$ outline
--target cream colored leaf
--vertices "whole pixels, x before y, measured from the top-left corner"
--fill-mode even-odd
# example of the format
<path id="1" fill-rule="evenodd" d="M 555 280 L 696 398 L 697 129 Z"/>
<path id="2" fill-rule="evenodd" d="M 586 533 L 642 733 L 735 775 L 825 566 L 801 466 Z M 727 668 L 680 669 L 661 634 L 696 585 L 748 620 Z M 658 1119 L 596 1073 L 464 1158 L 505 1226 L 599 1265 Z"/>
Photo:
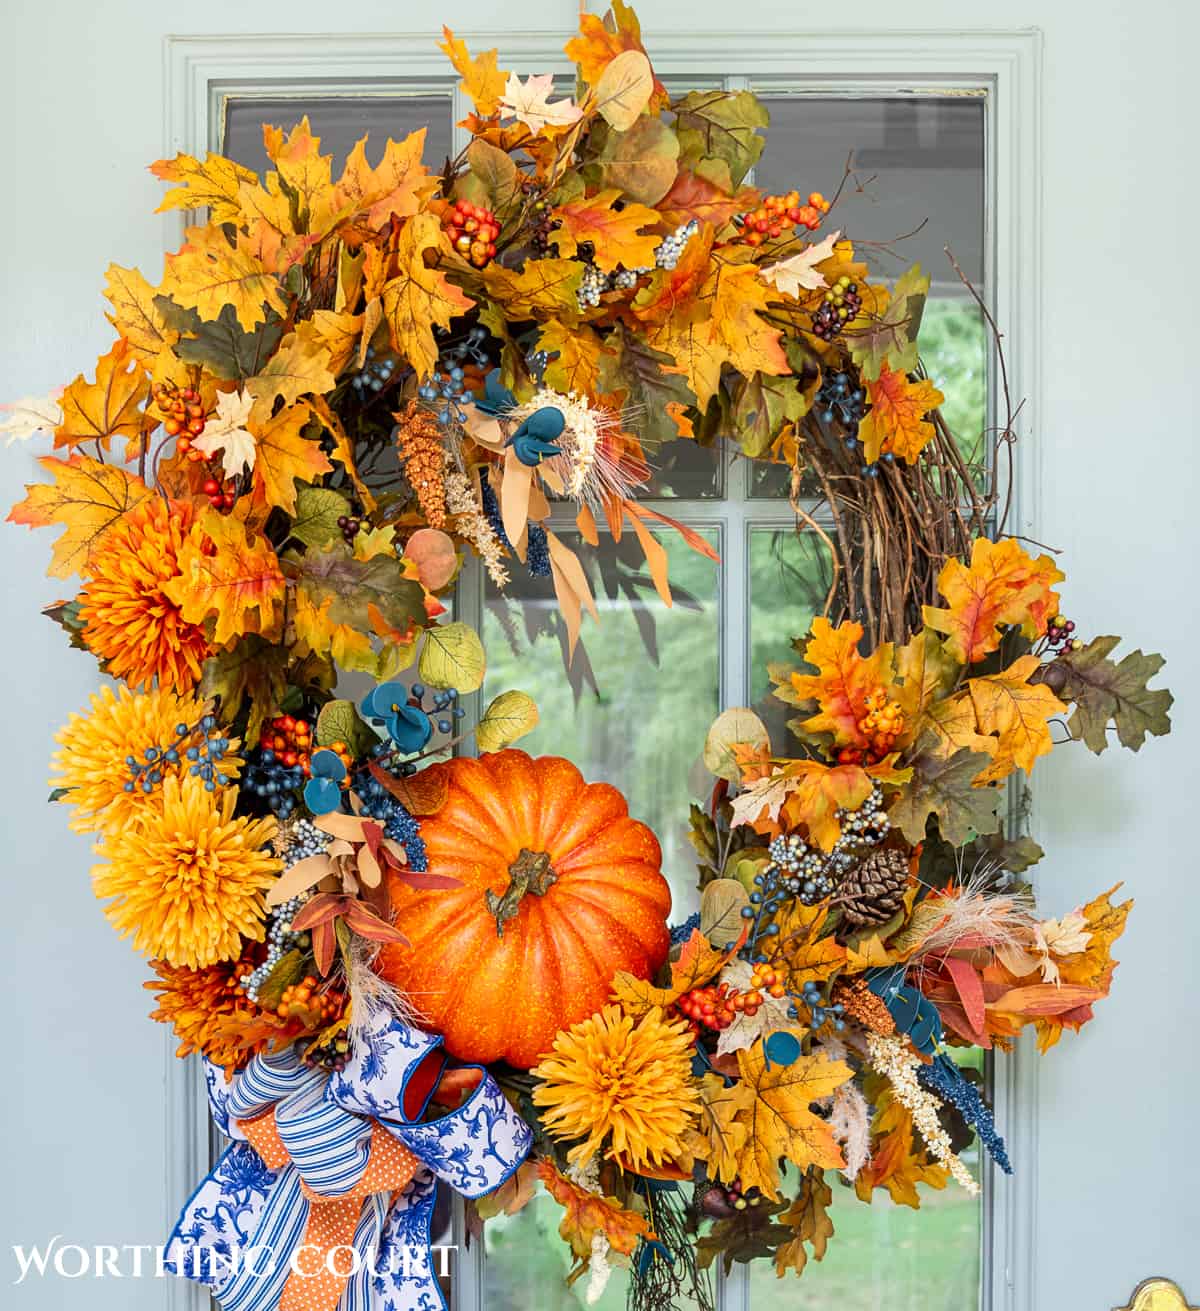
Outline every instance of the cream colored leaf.
<path id="1" fill-rule="evenodd" d="M 594 88 L 598 112 L 615 131 L 622 132 L 630 129 L 647 107 L 654 90 L 654 78 L 650 62 L 643 50 L 629 49 L 617 54 L 606 66 Z"/>
<path id="2" fill-rule="evenodd" d="M 549 97 L 554 91 L 553 74 L 530 75 L 523 84 L 517 73 L 509 73 L 504 93 L 500 100 L 500 108 L 515 117 L 537 135 L 547 125 L 558 127 L 568 126 L 580 119 L 582 112 L 569 97 L 550 104 Z"/>
<path id="3" fill-rule="evenodd" d="M 254 397 L 244 390 L 225 392 L 218 395 L 215 417 L 210 416 L 201 435 L 192 439 L 192 447 L 211 457 L 219 450 L 222 454 L 222 467 L 227 478 L 235 477 L 244 468 L 254 470 L 256 457 L 255 437 L 245 426 L 255 402 Z"/>
<path id="4" fill-rule="evenodd" d="M 822 241 L 806 247 L 796 255 L 760 270 L 760 277 L 788 296 L 798 299 L 802 290 L 817 290 L 828 285 L 824 276 L 814 266 L 833 257 L 835 244 L 840 236 L 840 232 L 835 232 Z"/>
<path id="5" fill-rule="evenodd" d="M 38 431 L 51 436 L 62 423 L 62 410 L 58 400 L 63 391 L 60 387 L 56 392 L 43 397 L 26 396 L 8 404 L 0 405 L 0 433 L 4 434 L 9 445 L 16 441 L 26 441 Z"/>
<path id="6" fill-rule="evenodd" d="M 703 753 L 704 766 L 715 776 L 736 784 L 741 778 L 740 769 L 733 748 L 735 744 L 748 744 L 756 748 L 770 747 L 769 733 L 760 718 L 750 708 L 734 707 L 723 711 L 712 724 L 706 738 Z"/>

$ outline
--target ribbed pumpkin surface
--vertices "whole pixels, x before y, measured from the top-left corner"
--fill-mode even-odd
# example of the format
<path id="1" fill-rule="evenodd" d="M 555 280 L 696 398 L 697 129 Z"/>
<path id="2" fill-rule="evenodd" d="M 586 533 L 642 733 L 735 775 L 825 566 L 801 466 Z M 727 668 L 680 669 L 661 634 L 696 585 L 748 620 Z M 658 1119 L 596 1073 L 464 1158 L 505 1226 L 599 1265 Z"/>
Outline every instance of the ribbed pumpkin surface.
<path id="1" fill-rule="evenodd" d="M 410 996 L 432 1028 L 444 1034 L 448 1052 L 463 1060 L 485 1063 L 500 1059 L 527 1069 L 550 1049 L 556 1032 L 595 1012 L 607 999 L 613 974 L 622 970 L 648 978 L 667 957 L 670 890 L 661 874 L 660 844 L 647 826 L 629 817 L 625 798 L 609 784 L 586 784 L 576 766 L 557 756 L 536 758 L 512 749 L 473 759 L 451 761 L 448 798 L 441 811 L 421 823 L 431 872 L 459 878 L 463 886 L 445 891 L 415 891 L 394 878 L 390 887 L 398 924 L 412 947 L 385 946 L 379 972 Z M 522 851 L 547 854 L 555 878 L 541 896 L 527 891 L 500 934 L 486 894 L 505 895 Z"/>

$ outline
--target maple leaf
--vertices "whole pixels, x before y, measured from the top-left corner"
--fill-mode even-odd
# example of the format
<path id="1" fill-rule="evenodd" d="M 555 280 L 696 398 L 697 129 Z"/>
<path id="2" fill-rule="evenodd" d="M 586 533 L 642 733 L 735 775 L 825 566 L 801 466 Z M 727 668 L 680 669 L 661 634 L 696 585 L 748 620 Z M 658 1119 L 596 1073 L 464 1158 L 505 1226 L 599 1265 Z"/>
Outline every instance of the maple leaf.
<path id="1" fill-rule="evenodd" d="M 181 184 L 165 193 L 156 213 L 177 209 L 187 210 L 208 207 L 212 221 L 217 224 L 240 222 L 239 189 L 243 182 L 255 183 L 257 178 L 253 171 L 224 157 L 210 152 L 202 163 L 193 156 L 180 153 L 172 160 L 160 160 L 150 165 L 150 171 L 161 180 Z"/>
<path id="2" fill-rule="evenodd" d="M 936 814 L 940 835 L 953 846 L 965 845 L 974 834 L 988 834 L 996 831 L 1000 823 L 996 813 L 1003 794 L 995 787 L 974 787 L 975 778 L 992 763 L 988 754 L 961 749 L 945 759 L 934 752 L 931 738 L 922 740 L 918 753 L 911 761 L 912 777 L 909 784 L 893 802 L 888 812 L 892 825 L 899 828 L 911 843 L 925 841 L 927 818 Z"/>
<path id="3" fill-rule="evenodd" d="M 733 429 L 730 435 L 736 438 L 744 454 L 750 459 L 762 459 L 786 429 L 808 412 L 811 400 L 795 378 L 756 374 L 741 380 L 734 393 Z"/>
<path id="4" fill-rule="evenodd" d="M 921 728 L 932 734 L 935 744 L 931 746 L 932 753 L 947 759 L 962 748 L 995 758 L 998 747 L 997 738 L 980 734 L 976 709 L 968 689 L 964 687 L 956 694 L 931 703 L 920 722 Z"/>
<path id="5" fill-rule="evenodd" d="M 560 1237 L 567 1242 L 582 1268 L 586 1268 L 592 1252 L 592 1241 L 595 1234 L 602 1233 L 613 1249 L 627 1256 L 632 1254 L 639 1240 L 653 1234 L 643 1215 L 622 1208 L 615 1198 L 607 1197 L 580 1187 L 561 1173 L 550 1160 L 542 1159 L 537 1162 L 537 1174 L 553 1198 L 566 1211 L 558 1229 Z"/>
<path id="6" fill-rule="evenodd" d="M 472 100 L 478 113 L 486 118 L 497 113 L 508 75 L 497 68 L 498 52 L 494 49 L 473 58 L 462 40 L 455 37 L 451 29 L 443 25 L 444 40 L 438 44 L 461 77 L 460 87 Z"/>
<path id="7" fill-rule="evenodd" d="M 181 334 L 169 325 L 161 308 L 156 302 L 159 293 L 135 267 L 127 269 L 114 263 L 107 270 L 105 296 L 113 307 L 114 313 L 107 316 L 120 335 L 143 361 L 148 361 L 158 356 L 162 350 L 173 347 Z"/>
<path id="8" fill-rule="evenodd" d="M 510 73 L 499 102 L 500 108 L 516 118 L 536 135 L 546 126 L 565 127 L 579 120 L 583 112 L 569 97 L 551 104 L 548 97 L 554 92 L 554 74 L 529 75 L 523 84 L 518 74 Z"/>
<path id="9" fill-rule="evenodd" d="M 498 301 L 505 317 L 511 321 L 554 318 L 571 324 L 579 318 L 577 292 L 583 277 L 584 266 L 579 260 L 547 258 L 527 261 L 521 271 L 511 270 L 493 261 L 484 268 L 482 276 L 489 299 Z"/>
<path id="10" fill-rule="evenodd" d="M 771 964 L 787 969 L 789 986 L 793 992 L 800 992 L 807 981 L 824 981 L 845 967 L 848 950 L 832 936 L 824 936 L 830 908 L 820 902 L 810 907 L 795 899 L 776 915 L 774 922 L 780 927 L 771 947 Z"/>
<path id="11" fill-rule="evenodd" d="M 872 791 L 872 777 L 857 765 L 828 766 L 812 759 L 791 762 L 765 778 L 754 782 L 735 797 L 732 802 L 733 826 L 747 824 L 767 834 L 779 831 L 781 811 L 786 807 L 785 819 L 789 827 L 805 825 L 812 840 L 826 850 L 830 850 L 842 831 L 836 814 L 839 809 L 853 809 L 860 805 Z"/>
<path id="12" fill-rule="evenodd" d="M 254 403 L 254 397 L 244 390 L 218 394 L 215 416 L 209 416 L 202 434 L 192 439 L 191 446 L 209 456 L 222 451 L 222 467 L 227 478 L 233 478 L 245 468 L 253 471 L 256 460 L 255 437 L 245 427 Z"/>
<path id="13" fill-rule="evenodd" d="M 311 484 L 324 474 L 332 471 L 333 466 L 320 447 L 319 428 L 305 436 L 305 430 L 314 416 L 307 405 L 299 404 L 282 409 L 264 424 L 253 428 L 256 459 L 254 466 L 254 488 L 256 501 L 281 508 L 294 515 L 296 510 L 297 484 Z"/>
<path id="14" fill-rule="evenodd" d="M 248 741 L 257 741 L 261 727 L 268 717 L 276 713 L 287 692 L 290 653 L 287 647 L 254 634 L 247 634 L 229 650 L 220 652 L 206 660 L 201 671 L 201 696 L 219 699 L 225 722 L 232 722 L 246 702 L 251 703 L 246 736 Z"/>
<path id="15" fill-rule="evenodd" d="M 834 253 L 834 246 L 840 236 L 840 232 L 834 232 L 818 243 L 810 244 L 795 255 L 760 270 L 760 277 L 788 296 L 798 298 L 801 290 L 816 290 L 828 286 L 825 276 L 813 266 L 831 258 Z"/>
<path id="16" fill-rule="evenodd" d="M 1108 726 L 1115 725 L 1121 745 L 1137 752 L 1148 733 L 1158 737 L 1170 731 L 1169 711 L 1174 696 L 1166 689 L 1149 690 L 1148 682 L 1161 668 L 1165 660 L 1158 654 L 1144 655 L 1140 649 L 1127 654 L 1119 664 L 1108 658 L 1121 639 L 1112 635 L 1096 637 L 1080 650 L 1066 650 L 1040 671 L 1038 677 L 1073 708 L 1067 727 L 1073 738 L 1083 740 L 1090 750 L 1099 755 L 1108 745 Z"/>
<path id="17" fill-rule="evenodd" d="M 283 315 L 287 303 L 279 279 L 250 248 L 249 238 L 243 233 L 238 234 L 236 246 L 230 244 L 219 227 L 211 230 L 189 229 L 187 243 L 176 254 L 166 256 L 167 272 L 161 290 L 181 307 L 194 309 L 204 322 L 217 319 L 226 305 L 231 305 L 243 330 L 249 332 L 267 318 L 267 307 Z"/>
<path id="18" fill-rule="evenodd" d="M 295 207 L 299 229 L 315 236 L 323 235 L 333 227 L 339 216 L 331 175 L 332 155 L 320 155 L 320 138 L 313 135 L 307 114 L 286 136 L 277 128 L 265 127 L 263 134 L 266 153 L 278 169 L 278 179 L 285 185 L 289 202 Z"/>
<path id="19" fill-rule="evenodd" d="M 448 327 L 453 317 L 472 309 L 474 302 L 448 281 L 443 272 L 425 265 L 425 252 L 440 247 L 441 229 L 438 219 L 430 213 L 420 213 L 407 221 L 399 239 L 396 252 L 397 276 L 384 284 L 381 296 L 383 315 L 388 325 L 392 346 L 406 358 L 419 378 L 427 377 L 438 359 L 438 347 L 433 334 L 433 326 Z"/>
<path id="20" fill-rule="evenodd" d="M 1040 637 L 1059 608 L 1059 595 L 1050 589 L 1064 577 L 1047 554 L 1032 559 L 1015 539 L 1007 538 L 995 542 L 979 537 L 973 543 L 969 566 L 954 558 L 946 562 L 938 577 L 938 590 L 948 603 L 947 608 L 923 607 L 926 625 L 947 636 L 946 650 L 962 664 L 973 664 L 999 647 L 1005 626 L 1019 626 L 1026 637 Z"/>
<path id="21" fill-rule="evenodd" d="M 865 659 L 858 651 L 865 632 L 860 624 L 847 621 L 834 628 L 827 618 L 819 616 L 813 620 L 810 637 L 804 649 L 804 660 L 819 671 L 815 676 L 792 672 L 791 678 L 792 689 L 801 701 L 816 701 L 819 712 L 803 721 L 802 727 L 809 733 L 830 732 L 836 745 L 863 748 L 870 746 L 869 738 L 857 725 L 868 713 L 866 697 L 881 688 L 888 691 L 893 680 L 894 663 L 892 643 L 882 643 Z"/>
<path id="22" fill-rule="evenodd" d="M 344 671 L 366 673 L 377 682 L 384 681 L 411 662 L 411 650 L 408 660 L 399 659 L 400 648 L 389 643 L 379 650 L 368 635 L 352 624 L 335 622 L 330 616 L 335 602 L 331 595 L 319 600 L 301 588 L 295 592 L 294 611 L 291 615 L 298 651 L 331 661 Z"/>
<path id="23" fill-rule="evenodd" d="M 264 535 L 254 535 L 245 522 L 244 500 L 228 515 L 209 510 L 193 528 L 179 553 L 180 575 L 164 584 L 163 592 L 178 606 L 186 622 L 201 624 L 214 615 L 213 645 L 222 646 L 247 633 L 258 633 L 265 637 L 276 637 L 286 585 L 274 549 Z"/>
<path id="24" fill-rule="evenodd" d="M 739 1157 L 739 1177 L 746 1188 L 758 1187 L 767 1197 L 780 1196 L 779 1158 L 783 1157 L 800 1167 L 840 1168 L 846 1162 L 828 1121 L 810 1109 L 812 1103 L 828 1096 L 854 1076 L 846 1063 L 829 1059 L 822 1054 L 801 1055 L 790 1066 L 769 1062 L 762 1042 L 737 1053 L 740 1081 L 736 1087 L 741 1108 L 739 1115 L 748 1130 L 747 1143 Z"/>
<path id="25" fill-rule="evenodd" d="M 53 484 L 32 484 L 27 486 L 27 496 L 10 510 L 7 520 L 33 527 L 61 524 L 67 529 L 53 544 L 51 563 L 47 572 L 54 577 L 68 577 L 74 573 L 84 573 L 93 550 L 98 547 L 109 530 L 151 494 L 151 490 L 136 476 L 117 466 L 106 464 L 76 452 L 67 461 L 52 456 L 40 457 L 38 462 L 53 478 Z"/>
<path id="26" fill-rule="evenodd" d="M 565 47 L 566 56 L 578 65 L 581 80 L 596 88 L 610 63 L 624 51 L 634 50 L 646 53 L 641 40 L 640 23 L 632 7 L 619 0 L 613 0 L 604 19 L 581 12 L 579 35 L 569 40 Z M 661 81 L 654 79 L 651 108 L 662 109 L 669 103 L 669 96 Z"/>
<path id="27" fill-rule="evenodd" d="M 329 354 L 325 348 L 295 332 L 288 335 L 260 372 L 246 382 L 246 388 L 255 399 L 251 418 L 256 425 L 264 425 L 270 420 L 276 401 L 282 397 L 285 406 L 291 406 L 303 396 L 321 396 L 336 387 L 336 377 L 328 370 Z"/>
<path id="28" fill-rule="evenodd" d="M 921 273 L 919 265 L 914 265 L 897 280 L 889 297 L 885 298 L 880 288 L 881 304 L 874 316 L 845 333 L 846 344 L 864 379 L 876 380 L 885 366 L 902 373 L 915 371 L 918 361 L 917 334 L 930 282 L 929 276 Z"/>
<path id="29" fill-rule="evenodd" d="M 644 445 L 651 446 L 673 440 L 680 434 L 672 414 L 684 410 L 691 404 L 692 398 L 683 379 L 667 370 L 672 364 L 671 358 L 647 345 L 643 337 L 618 324 L 605 343 L 608 351 L 601 359 L 601 386 L 603 393 L 623 397 L 625 410 L 636 417 L 637 429 Z"/>
<path id="30" fill-rule="evenodd" d="M 615 975 L 612 982 L 612 994 L 627 1013 L 637 1018 L 654 1008 L 666 1008 L 692 989 L 702 986 L 715 977 L 745 942 L 746 932 L 742 932 L 735 943 L 723 949 L 715 949 L 698 929 L 693 929 L 676 960 L 672 961 L 670 969 L 671 983 L 666 987 L 657 987 L 652 982 L 622 971 Z"/>
<path id="31" fill-rule="evenodd" d="M 714 236 L 713 227 L 706 226 L 689 240 L 673 269 L 655 269 L 650 275 L 648 283 L 638 291 L 632 302 L 632 311 L 639 320 L 647 324 L 662 324 L 673 318 L 684 319 L 691 312 L 703 313 L 703 306 L 697 306 L 697 299 L 710 271 L 710 259 Z"/>
<path id="32" fill-rule="evenodd" d="M 889 453 L 910 463 L 915 462 L 921 451 L 934 436 L 934 426 L 924 417 L 945 400 L 944 394 L 927 379 L 910 382 L 907 375 L 883 367 L 877 380 L 867 382 L 866 391 L 871 408 L 860 423 L 860 438 L 864 445 L 865 459 L 869 462 L 877 461 L 881 453 Z"/>
<path id="33" fill-rule="evenodd" d="M 421 127 L 399 142 L 388 139 L 381 162 L 374 169 L 367 163 L 365 151 L 367 137 L 360 138 L 351 152 L 335 189 L 333 208 L 340 214 L 356 214 L 366 212 L 368 226 L 378 230 L 393 217 L 404 218 L 417 214 L 423 201 L 437 187 L 436 179 L 431 178 L 422 162 L 427 129 Z"/>
<path id="34" fill-rule="evenodd" d="M 657 226 L 659 217 L 656 211 L 640 204 L 626 203 L 620 211 L 612 207 L 622 194 L 614 188 L 555 207 L 551 212 L 560 225 L 549 237 L 562 256 L 572 256 L 583 242 L 591 242 L 594 247 L 594 263 L 605 272 L 613 272 L 619 264 L 628 269 L 653 266 L 659 237 L 653 233 L 641 234 L 641 228 Z"/>
<path id="35" fill-rule="evenodd" d="M 573 392 L 582 397 L 595 397 L 599 387 L 601 358 L 604 352 L 603 342 L 595 330 L 584 324 L 569 328 L 557 321 L 553 320 L 543 326 L 539 333 L 537 350 L 546 352 L 550 359 L 545 372 L 546 385 L 563 394 Z"/>
<path id="36" fill-rule="evenodd" d="M 910 729 L 916 725 L 928 708 L 948 695 L 958 679 L 961 667 L 948 654 L 941 639 L 933 630 L 926 628 L 916 634 L 906 643 L 894 649 L 894 665 L 897 681 L 890 690 L 890 695 L 900 707 Z"/>
<path id="37" fill-rule="evenodd" d="M 90 384 L 82 373 L 65 389 L 61 398 L 62 420 L 55 433 L 55 447 L 72 446 L 95 440 L 106 450 L 110 447 L 112 436 L 119 435 L 133 442 L 140 439 L 145 420 L 140 407 L 149 394 L 149 380 L 139 358 L 127 342 L 119 338 L 109 352 L 97 361 L 95 382 Z"/>
<path id="38" fill-rule="evenodd" d="M 711 175 L 711 169 L 700 172 L 686 168 L 679 170 L 670 189 L 655 205 L 664 223 L 680 226 L 693 219 L 720 229 L 737 215 L 755 207 L 761 195 L 754 187 L 734 187 L 725 168 L 724 177 L 719 181 Z"/>
<path id="39" fill-rule="evenodd" d="M 1030 654 L 1019 658 L 1001 673 L 970 679 L 967 684 L 974 707 L 980 732 L 999 738 L 992 764 L 977 777 L 977 782 L 987 782 L 1003 778 L 1015 768 L 1031 771 L 1037 758 L 1050 752 L 1053 745 L 1047 720 L 1055 716 L 1065 714 L 1067 707 L 1042 683 L 1031 684 L 1027 679 L 1041 666 L 1037 656 Z"/>
<path id="40" fill-rule="evenodd" d="M 776 1273 L 781 1277 L 789 1268 L 801 1275 L 809 1258 L 804 1244 L 811 1244 L 813 1258 L 818 1261 L 822 1260 L 826 1252 L 829 1239 L 834 1235 L 834 1225 L 828 1214 L 832 1201 L 832 1188 L 825 1182 L 823 1169 L 814 1166 L 805 1175 L 798 1194 L 787 1210 L 778 1217 L 780 1223 L 788 1225 L 794 1232 L 794 1237 L 777 1249 L 775 1256 Z"/>
<path id="41" fill-rule="evenodd" d="M 791 1022 L 788 1011 L 792 1004 L 789 997 L 775 998 L 764 992 L 762 1003 L 752 1016 L 744 1011 L 736 1012 L 734 1018 L 720 1033 L 716 1054 L 723 1055 L 746 1049 L 771 1031 L 788 1028 Z M 740 992 L 750 992 L 753 968 L 748 961 L 733 959 L 721 971 L 721 982 Z"/>
<path id="42" fill-rule="evenodd" d="M 365 314 L 353 314 L 328 310 L 316 310 L 311 319 L 299 321 L 295 330 L 298 341 L 306 353 L 324 352 L 326 356 L 326 369 L 335 376 L 339 375 L 361 350 Z"/>
<path id="43" fill-rule="evenodd" d="M 63 389 L 42 397 L 27 396 L 6 404 L 0 404 L 0 413 L 5 416 L 0 421 L 0 432 L 6 437 L 6 444 L 10 445 L 15 441 L 28 441 L 36 432 L 51 434 L 62 424 L 62 411 L 59 399 Z"/>
<path id="44" fill-rule="evenodd" d="M 747 1146 L 749 1128 L 740 1115 L 742 1108 L 736 1085 L 727 1086 L 725 1079 L 715 1074 L 705 1074 L 700 1081 L 700 1130 L 688 1132 L 685 1139 L 688 1149 L 708 1163 L 708 1176 L 723 1183 L 731 1183 L 738 1178 L 741 1157 Z"/>
<path id="45" fill-rule="evenodd" d="M 485 1221 L 502 1214 L 511 1216 L 522 1210 L 535 1196 L 539 1162 L 525 1160 L 506 1181 L 493 1191 L 475 1200 L 474 1209 L 479 1218 Z"/>

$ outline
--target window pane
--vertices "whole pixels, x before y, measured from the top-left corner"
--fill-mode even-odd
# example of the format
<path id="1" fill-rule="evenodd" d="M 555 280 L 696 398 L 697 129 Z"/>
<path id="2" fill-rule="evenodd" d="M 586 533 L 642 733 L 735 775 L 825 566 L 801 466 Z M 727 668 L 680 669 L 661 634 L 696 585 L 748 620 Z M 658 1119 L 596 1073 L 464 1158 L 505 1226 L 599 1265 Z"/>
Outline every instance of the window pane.
<path id="1" fill-rule="evenodd" d="M 627 533 L 618 544 L 605 534 L 598 549 L 583 548 L 577 534 L 560 534 L 588 568 L 601 624 L 585 616 L 582 637 L 569 670 L 564 673 L 566 634 L 549 579 L 515 578 L 504 596 L 488 595 L 482 637 L 490 660 L 483 701 L 511 687 L 526 690 L 538 701 L 540 724 L 519 746 L 533 754 L 559 754 L 574 761 L 589 781 L 607 780 L 625 793 L 633 816 L 649 824 L 662 842 L 665 874 L 672 886 L 674 921 L 685 919 L 698 904 L 693 853 L 685 832 L 693 791 L 688 778 L 719 705 L 719 662 L 716 564 L 690 549 L 675 532 L 664 532 L 659 538 L 667 552 L 674 605 L 668 609 L 656 594 L 635 536 Z"/>
<path id="2" fill-rule="evenodd" d="M 261 174 L 272 167 L 263 147 L 262 128 L 266 124 L 289 128 L 307 114 L 313 133 L 321 138 L 323 153 L 332 153 L 334 177 L 338 175 L 356 141 L 369 133 L 367 156 L 370 163 L 378 164 L 388 137 L 398 141 L 421 127 L 427 128 L 424 161 L 428 168 L 438 169 L 451 150 L 451 103 L 448 94 L 411 96 L 277 97 L 229 97 L 224 106 L 223 154 Z"/>

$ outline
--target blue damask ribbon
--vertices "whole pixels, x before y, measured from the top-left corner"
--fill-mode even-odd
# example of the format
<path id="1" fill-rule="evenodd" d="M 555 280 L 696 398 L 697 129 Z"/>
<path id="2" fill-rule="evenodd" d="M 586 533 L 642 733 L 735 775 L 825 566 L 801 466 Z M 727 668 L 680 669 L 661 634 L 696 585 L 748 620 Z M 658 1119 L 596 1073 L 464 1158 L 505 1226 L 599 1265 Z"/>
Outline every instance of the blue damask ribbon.
<path id="1" fill-rule="evenodd" d="M 168 1243 L 165 1262 L 177 1273 L 206 1284 L 225 1311 L 276 1311 L 306 1231 L 310 1204 L 305 1191 L 330 1199 L 352 1193 L 367 1165 L 374 1124 L 382 1125 L 418 1158 L 422 1166 L 398 1196 L 375 1192 L 365 1196 L 346 1265 L 354 1269 L 337 1304 L 338 1311 L 440 1311 L 446 1305 L 434 1272 L 430 1227 L 438 1179 L 473 1198 L 496 1189 L 518 1168 L 530 1149 L 532 1134 L 487 1072 L 462 1106 L 435 1120 L 422 1119 L 445 1064 L 440 1037 L 414 1029 L 382 1010 L 374 1012 L 342 1071 L 329 1075 L 304 1064 L 296 1047 L 257 1056 L 228 1084 L 220 1067 L 207 1067 L 210 1106 L 216 1126 L 234 1141 L 186 1205 Z M 291 1163 L 272 1169 L 249 1143 L 239 1121 L 252 1121 L 271 1112 Z"/>

